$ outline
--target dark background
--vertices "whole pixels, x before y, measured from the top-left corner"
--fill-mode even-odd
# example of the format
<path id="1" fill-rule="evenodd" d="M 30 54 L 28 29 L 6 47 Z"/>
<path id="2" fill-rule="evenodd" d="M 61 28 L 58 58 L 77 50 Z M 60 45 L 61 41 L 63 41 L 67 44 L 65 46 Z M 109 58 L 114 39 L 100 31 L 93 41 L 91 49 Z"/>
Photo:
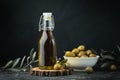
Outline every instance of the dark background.
<path id="1" fill-rule="evenodd" d="M 18 57 L 22 57 L 25 55 L 29 55 L 29 51 L 33 48 L 37 51 L 38 40 L 40 35 L 38 31 L 38 24 L 40 16 L 43 12 L 52 12 L 55 18 L 55 22 L 54 37 L 55 35 L 58 51 L 58 57 L 62 57 L 64 53 L 62 52 L 65 50 L 71 50 L 76 47 L 82 44 L 86 45 L 87 48 L 93 48 L 96 50 L 98 50 L 102 48 L 106 50 L 113 50 L 117 44 L 120 44 L 120 35 L 119 37 L 120 31 L 120 4 L 117 0 L 109 1 L 84 0 L 1 0 L 0 3 L 0 65 L 4 65 L 8 60 L 17 58 Z"/>

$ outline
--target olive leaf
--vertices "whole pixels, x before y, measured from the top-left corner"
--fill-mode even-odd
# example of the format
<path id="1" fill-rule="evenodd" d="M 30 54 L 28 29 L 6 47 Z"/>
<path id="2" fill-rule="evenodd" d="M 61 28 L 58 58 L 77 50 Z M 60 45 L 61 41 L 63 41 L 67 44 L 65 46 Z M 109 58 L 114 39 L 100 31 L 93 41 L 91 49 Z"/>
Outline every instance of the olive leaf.
<path id="1" fill-rule="evenodd" d="M 100 56 L 103 57 L 103 53 L 100 53 Z"/>
<path id="2" fill-rule="evenodd" d="M 30 60 L 32 60 L 32 57 L 34 52 L 34 48 L 32 48 L 30 52 Z"/>
<path id="3" fill-rule="evenodd" d="M 38 60 L 35 60 L 34 63 L 38 62 Z"/>
<path id="4" fill-rule="evenodd" d="M 113 60 L 116 58 L 111 55 L 104 55 L 103 58 Z"/>
<path id="5" fill-rule="evenodd" d="M 93 48 L 91 49 L 94 54 L 98 54 L 98 52 L 94 49 Z"/>
<path id="6" fill-rule="evenodd" d="M 17 58 L 13 60 L 8 61 L 6 65 L 1 68 L 4 70 L 12 71 L 16 72 L 21 71 L 25 71 L 23 72 L 30 70 L 31 67 L 32 69 L 32 64 L 38 62 L 38 60 L 35 60 L 36 54 L 36 50 L 35 52 L 33 47 L 32 49 L 31 49 L 29 54 L 31 55 L 27 56 L 29 57 L 23 56 L 22 60 L 21 58 Z M 25 62 L 25 60 L 26 60 L 26 61 Z"/>
<path id="7" fill-rule="evenodd" d="M 14 60 L 13 63 L 12 67 L 10 68 L 13 68 L 19 63 L 20 59 L 21 58 L 18 58 Z"/>
<path id="8" fill-rule="evenodd" d="M 106 62 L 104 63 L 99 67 L 106 69 L 104 68 L 106 68 L 110 66 L 110 63 Z"/>
<path id="9" fill-rule="evenodd" d="M 3 69 L 10 67 L 13 61 L 14 60 L 10 60 L 10 62 L 9 60 L 3 68 L 5 68 Z"/>
<path id="10" fill-rule="evenodd" d="M 28 56 L 27 59 L 27 64 L 28 64 L 30 60 L 30 56 Z"/>
<path id="11" fill-rule="evenodd" d="M 60 64 L 65 64 L 67 61 L 67 59 L 63 59 L 63 61 L 60 57 L 59 60 L 56 62 Z"/>
<path id="12" fill-rule="evenodd" d="M 36 52 L 34 52 L 32 56 L 32 61 L 34 61 L 36 56 Z"/>
<path id="13" fill-rule="evenodd" d="M 21 69 L 25 60 L 26 56 L 25 55 L 22 59 L 20 66 Z"/>
<path id="14" fill-rule="evenodd" d="M 105 50 L 104 49 L 100 49 L 101 52 L 105 52 Z"/>
<path id="15" fill-rule="evenodd" d="M 66 63 L 67 61 L 67 59 L 65 59 L 60 62 L 62 63 Z"/>
<path id="16" fill-rule="evenodd" d="M 20 72 L 22 70 L 15 68 L 10 68 L 6 70 L 14 72 Z"/>
<path id="17" fill-rule="evenodd" d="M 117 44 L 117 48 L 119 51 L 120 53 L 120 46 L 118 45 Z"/>
<path id="18" fill-rule="evenodd" d="M 98 62 L 103 63 L 109 61 L 114 61 L 112 60 L 107 58 L 101 57 L 103 58 L 100 58 Z"/>

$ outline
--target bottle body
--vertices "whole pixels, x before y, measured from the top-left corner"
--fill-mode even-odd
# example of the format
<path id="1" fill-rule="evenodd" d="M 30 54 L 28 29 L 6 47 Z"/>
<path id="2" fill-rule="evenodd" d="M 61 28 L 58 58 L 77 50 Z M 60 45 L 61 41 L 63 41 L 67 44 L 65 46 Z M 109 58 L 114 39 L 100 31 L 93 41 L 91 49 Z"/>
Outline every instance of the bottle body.
<path id="1" fill-rule="evenodd" d="M 38 64 L 39 68 L 44 69 L 52 69 L 55 63 L 56 63 L 57 57 L 57 52 L 55 40 L 52 32 L 54 30 L 52 29 L 51 31 L 51 26 L 50 28 L 49 23 L 46 27 L 45 25 L 43 29 L 42 27 L 41 34 L 41 36 L 38 43 Z"/>

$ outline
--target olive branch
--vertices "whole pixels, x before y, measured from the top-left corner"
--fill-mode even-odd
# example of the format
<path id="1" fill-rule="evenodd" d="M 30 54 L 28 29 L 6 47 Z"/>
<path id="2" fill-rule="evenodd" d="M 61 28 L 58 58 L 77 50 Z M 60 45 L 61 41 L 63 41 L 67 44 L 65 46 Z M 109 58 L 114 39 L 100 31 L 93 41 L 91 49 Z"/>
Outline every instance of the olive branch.
<path id="1" fill-rule="evenodd" d="M 96 53 L 100 55 L 100 57 L 97 63 L 97 68 L 99 68 L 103 70 L 109 70 L 110 66 L 113 64 L 117 66 L 120 66 L 120 56 L 119 58 L 120 54 L 120 46 L 118 45 L 115 47 L 117 48 L 117 52 L 113 51 L 107 51 L 103 49 L 100 50 L 100 53 Z M 94 51 L 95 51 L 95 50 L 94 49 Z"/>
<path id="2" fill-rule="evenodd" d="M 23 56 L 23 58 L 17 58 L 13 60 L 8 61 L 2 68 L 3 71 L 12 71 L 17 72 L 24 71 L 24 72 L 28 70 L 29 71 L 31 67 L 32 69 L 32 64 L 38 62 L 38 60 L 35 60 L 36 56 L 36 50 L 35 52 L 33 47 L 30 51 L 29 56 L 25 56 L 27 55 Z"/>

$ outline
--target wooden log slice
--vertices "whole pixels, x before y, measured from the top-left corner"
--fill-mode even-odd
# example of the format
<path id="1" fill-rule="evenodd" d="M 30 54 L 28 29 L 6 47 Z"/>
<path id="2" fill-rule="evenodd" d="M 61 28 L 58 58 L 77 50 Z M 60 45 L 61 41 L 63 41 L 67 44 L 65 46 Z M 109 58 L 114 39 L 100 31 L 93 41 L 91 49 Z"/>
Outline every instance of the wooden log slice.
<path id="1" fill-rule="evenodd" d="M 34 67 L 36 68 L 32 68 L 30 71 L 30 74 L 36 76 L 60 76 L 71 75 L 72 71 L 71 69 L 57 70 L 44 70 L 37 68 L 39 67 Z"/>

